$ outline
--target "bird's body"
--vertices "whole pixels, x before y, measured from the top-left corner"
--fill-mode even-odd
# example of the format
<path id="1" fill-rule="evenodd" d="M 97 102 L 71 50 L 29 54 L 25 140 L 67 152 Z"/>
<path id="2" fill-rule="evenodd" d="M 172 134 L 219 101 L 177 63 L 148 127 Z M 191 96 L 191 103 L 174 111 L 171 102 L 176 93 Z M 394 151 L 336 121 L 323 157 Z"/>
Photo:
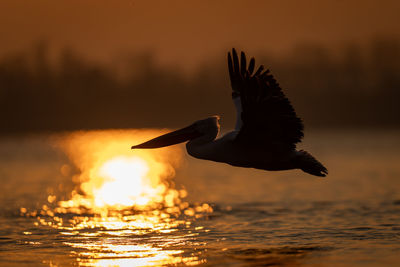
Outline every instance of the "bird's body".
<path id="1" fill-rule="evenodd" d="M 203 135 L 202 138 L 195 138 L 186 143 L 187 153 L 195 158 L 230 164 L 231 166 L 253 168 L 271 171 L 287 170 L 299 168 L 312 174 L 312 170 L 308 170 L 304 165 L 304 161 L 310 160 L 312 161 L 316 160 L 306 152 L 301 150 L 289 149 L 283 150 L 279 144 L 270 147 L 260 146 L 248 146 L 235 143 L 235 139 L 239 132 L 234 130 L 226 134 L 219 138 L 216 138 L 218 134 L 219 130 L 218 116 L 214 116 L 201 121 L 202 125 L 209 125 L 209 134 Z"/>
<path id="2" fill-rule="evenodd" d="M 233 143 L 232 136 L 236 132 L 230 132 L 222 137 L 208 143 L 198 145 L 189 141 L 186 145 L 188 154 L 196 158 L 201 159 L 230 164 L 230 165 L 238 167 L 248 167 L 272 171 L 275 170 L 281 170 L 294 169 L 295 165 L 293 161 L 296 155 L 296 151 L 273 151 L 267 150 L 261 147 L 256 147 L 238 146 Z"/>
<path id="3" fill-rule="evenodd" d="M 300 169 L 308 173 L 318 176 L 324 176 L 328 173 L 325 167 L 306 151 L 296 149 L 296 143 L 300 142 L 303 135 L 303 123 L 297 116 L 289 101 L 284 95 L 278 84 L 268 70 L 264 72 L 262 64 L 253 75 L 255 61 L 253 57 L 247 67 L 245 55 L 242 51 L 240 64 L 236 51 L 232 50 L 233 59 L 229 52 L 228 57 L 229 72 L 233 91 L 232 96 L 237 112 L 237 119 L 235 129 L 221 137 L 217 138 L 220 129 L 218 116 L 214 116 L 198 121 L 187 127 L 164 135 L 132 147 L 133 149 L 144 148 L 157 148 L 187 141 L 186 147 L 189 154 L 196 158 L 226 163 L 238 167 L 246 167 L 273 171 L 295 169 Z"/>

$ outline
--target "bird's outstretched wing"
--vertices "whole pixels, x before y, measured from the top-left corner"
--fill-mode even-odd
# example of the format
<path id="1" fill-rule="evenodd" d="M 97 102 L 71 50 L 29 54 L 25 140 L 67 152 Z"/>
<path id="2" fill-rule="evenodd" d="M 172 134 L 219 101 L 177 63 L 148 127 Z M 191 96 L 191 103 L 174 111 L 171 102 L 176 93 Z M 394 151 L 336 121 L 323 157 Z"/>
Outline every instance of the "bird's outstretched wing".
<path id="1" fill-rule="evenodd" d="M 271 74 L 269 70 L 264 71 L 264 67 L 262 64 L 254 73 L 255 67 L 255 61 L 253 57 L 247 66 L 245 52 L 241 52 L 240 61 L 235 49 L 232 49 L 232 54 L 228 52 L 228 66 L 232 89 L 233 91 L 232 96 L 234 100 L 240 98 L 241 115 L 241 127 L 234 141 L 246 145 L 251 145 L 281 149 L 294 149 L 296 143 L 300 142 L 303 135 L 303 124 L 300 118 L 296 114 L 290 102 L 283 92 L 279 85 Z"/>

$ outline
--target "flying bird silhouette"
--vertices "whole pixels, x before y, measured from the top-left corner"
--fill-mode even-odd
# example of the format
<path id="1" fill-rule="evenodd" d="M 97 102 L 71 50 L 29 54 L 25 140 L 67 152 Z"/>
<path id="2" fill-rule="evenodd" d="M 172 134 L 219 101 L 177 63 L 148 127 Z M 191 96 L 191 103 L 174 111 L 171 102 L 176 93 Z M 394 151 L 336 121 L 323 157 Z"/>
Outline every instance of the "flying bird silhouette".
<path id="1" fill-rule="evenodd" d="M 264 66 L 260 65 L 255 72 L 255 59 L 251 58 L 247 66 L 245 53 L 241 51 L 240 60 L 235 49 L 232 49 L 232 54 L 228 51 L 228 67 L 232 90 L 232 97 L 237 113 L 236 125 L 234 130 L 217 139 L 220 129 L 219 116 L 213 116 L 196 122 L 185 128 L 171 132 L 132 147 L 132 149 L 147 149 L 163 147 L 187 141 L 186 147 L 188 154 L 196 158 L 226 163 L 235 166 L 253 168 L 272 171 L 298 169 L 310 174 L 323 177 L 328 173 L 327 169 L 307 151 L 296 149 L 296 144 L 302 141 L 304 127 L 301 119 L 297 116 L 293 107 L 268 69 L 264 71 Z"/>

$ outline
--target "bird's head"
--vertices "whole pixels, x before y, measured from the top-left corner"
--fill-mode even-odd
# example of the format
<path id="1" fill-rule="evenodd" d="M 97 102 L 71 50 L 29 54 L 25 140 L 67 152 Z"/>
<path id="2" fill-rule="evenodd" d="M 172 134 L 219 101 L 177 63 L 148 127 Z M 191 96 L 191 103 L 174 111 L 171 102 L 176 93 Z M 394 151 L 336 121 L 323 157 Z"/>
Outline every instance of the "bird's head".
<path id="1" fill-rule="evenodd" d="M 193 123 L 192 126 L 196 131 L 202 135 L 207 135 L 211 133 L 215 134 L 216 135 L 219 133 L 220 127 L 219 121 L 220 117 L 216 115 L 214 116 L 212 116 L 205 119 L 199 120 Z"/>

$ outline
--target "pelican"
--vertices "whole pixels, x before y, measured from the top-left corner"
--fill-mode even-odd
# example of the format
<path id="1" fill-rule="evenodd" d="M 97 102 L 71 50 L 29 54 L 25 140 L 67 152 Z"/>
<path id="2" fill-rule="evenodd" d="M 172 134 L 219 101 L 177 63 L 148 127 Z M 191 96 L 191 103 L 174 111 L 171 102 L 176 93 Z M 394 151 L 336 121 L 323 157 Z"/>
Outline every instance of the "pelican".
<path id="1" fill-rule="evenodd" d="M 298 169 L 315 176 L 325 177 L 329 171 L 307 151 L 296 149 L 296 144 L 302 141 L 304 127 L 301 119 L 297 116 L 293 107 L 268 69 L 264 71 L 264 66 L 260 65 L 255 72 L 255 59 L 251 58 L 247 66 L 245 53 L 241 52 L 240 61 L 236 50 L 232 48 L 232 53 L 228 51 L 228 67 L 232 90 L 232 97 L 236 110 L 237 115 L 235 129 L 221 137 L 217 138 L 220 129 L 219 116 L 213 116 L 196 122 L 184 128 L 168 133 L 132 147 L 132 149 L 148 149 L 164 147 L 188 141 L 186 147 L 188 154 L 196 158 L 229 164 L 234 166 L 260 169 L 271 171 Z"/>

